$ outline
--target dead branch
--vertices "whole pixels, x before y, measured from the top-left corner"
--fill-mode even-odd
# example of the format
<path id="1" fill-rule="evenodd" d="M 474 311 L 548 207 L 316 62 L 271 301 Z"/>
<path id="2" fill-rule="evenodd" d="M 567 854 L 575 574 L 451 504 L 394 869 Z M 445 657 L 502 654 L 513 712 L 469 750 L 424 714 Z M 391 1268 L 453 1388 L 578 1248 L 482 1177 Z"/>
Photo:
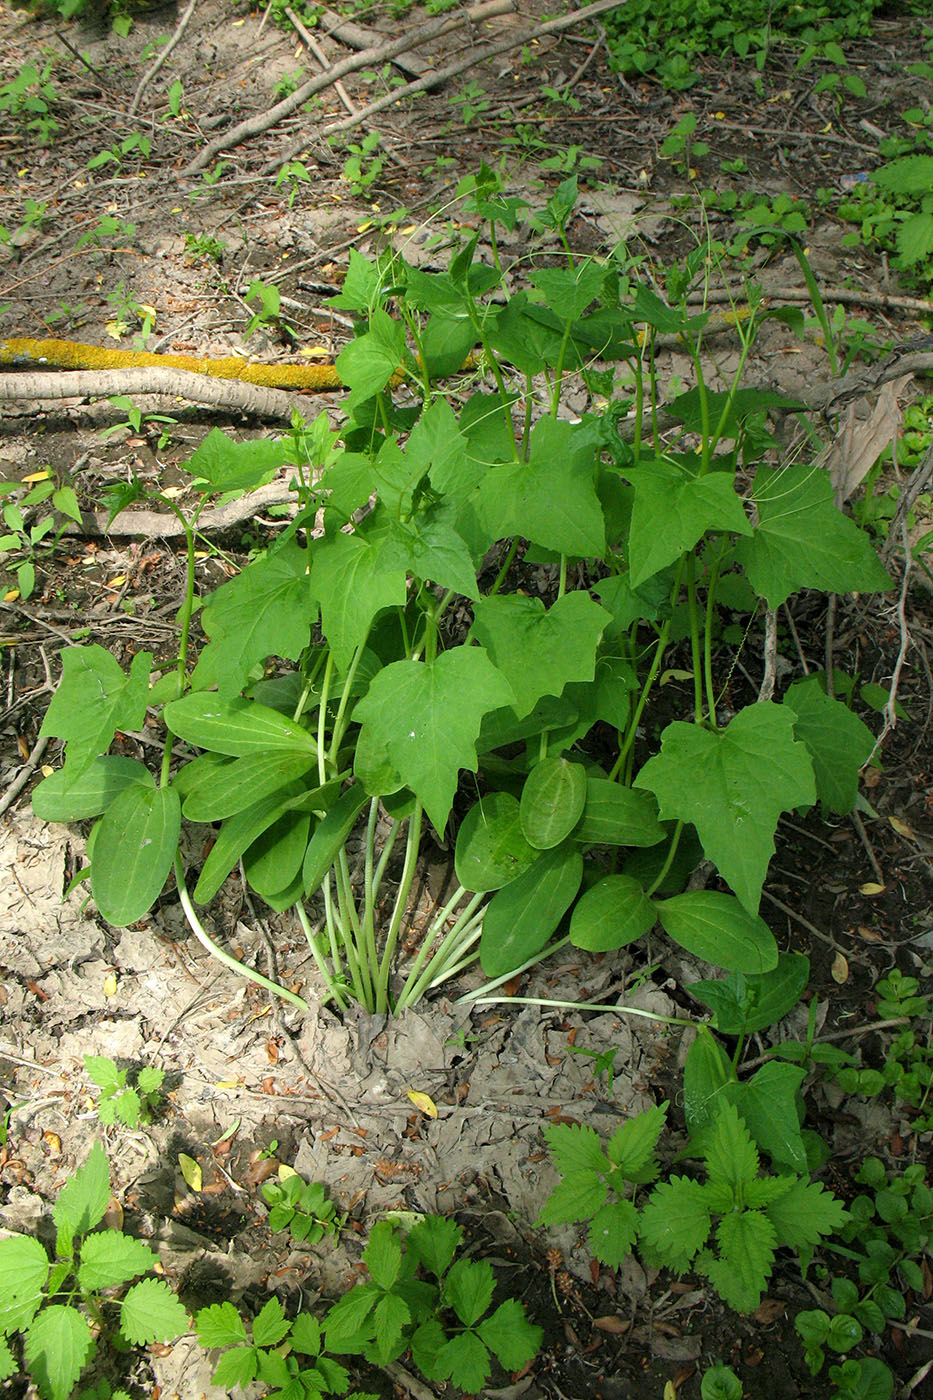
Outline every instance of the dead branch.
<path id="1" fill-rule="evenodd" d="M 908 310 L 926 314 L 933 314 L 933 301 L 921 298 L 834 287 L 821 287 L 820 292 L 823 302 L 876 308 L 882 310 Z M 747 299 L 748 285 L 744 283 L 690 293 L 686 299 L 688 305 L 701 305 L 709 303 L 735 302 L 740 303 Z M 811 301 L 809 289 L 789 286 L 762 289 L 769 304 L 780 302 L 807 303 Z"/>
<path id="2" fill-rule="evenodd" d="M 268 109 L 240 123 L 208 144 L 181 172 L 182 176 L 196 174 L 210 165 L 216 155 L 268 130 L 281 120 L 300 109 L 309 98 L 331 86 L 338 80 L 359 69 L 388 60 L 412 47 L 412 37 L 407 35 L 352 55 L 331 67 L 327 72 L 313 77 L 289 96 Z M 417 37 L 416 46 L 451 30 L 472 22 L 478 22 L 511 7 L 511 0 L 488 0 L 454 15 L 448 15 L 422 28 Z"/>
<path id="3" fill-rule="evenodd" d="M 128 115 L 133 115 L 137 109 L 143 93 L 163 65 L 182 37 L 193 13 L 195 8 L 196 0 L 190 0 L 179 21 L 174 32 L 151 66 L 140 79 L 128 110 Z"/>
<path id="4" fill-rule="evenodd" d="M 83 511 L 81 526 L 74 521 L 69 522 L 61 533 L 67 536 L 130 536 L 154 539 L 179 537 L 185 532 L 182 523 L 172 512 L 127 509 L 110 522 L 109 511 Z M 202 511 L 197 521 L 197 532 L 203 534 L 226 530 L 254 517 L 260 511 L 271 506 L 295 501 L 294 493 L 289 490 L 286 482 L 277 481 L 255 489 L 247 495 L 218 508 Z"/>
<path id="5" fill-rule="evenodd" d="M 222 410 L 248 414 L 263 419 L 290 422 L 294 407 L 307 411 L 308 402 L 283 391 L 171 369 L 141 368 L 105 371 L 43 372 L 25 371 L 0 375 L 0 402 L 13 402 L 26 400 L 96 399 L 118 394 L 130 395 L 161 394 Z"/>
<path id="6" fill-rule="evenodd" d="M 443 85 L 450 79 L 487 60 L 516 49 L 547 35 L 559 32 L 618 7 L 618 0 L 597 0 L 597 2 L 512 36 L 508 39 L 484 46 L 474 51 L 470 55 L 398 88 L 369 104 L 351 116 L 328 124 L 323 129 L 323 135 L 327 136 L 353 128 L 396 102 Z"/>

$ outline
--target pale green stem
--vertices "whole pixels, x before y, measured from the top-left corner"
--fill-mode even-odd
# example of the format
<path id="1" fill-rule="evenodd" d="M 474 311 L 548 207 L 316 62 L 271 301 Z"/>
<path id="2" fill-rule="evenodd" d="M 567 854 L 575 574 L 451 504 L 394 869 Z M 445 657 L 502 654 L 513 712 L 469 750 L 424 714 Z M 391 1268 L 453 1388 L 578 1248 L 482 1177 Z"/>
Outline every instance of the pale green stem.
<path id="1" fill-rule="evenodd" d="M 533 1005 L 546 1008 L 607 1012 L 638 1017 L 669 1025 L 696 1026 L 702 1023 L 683 1018 L 666 1016 L 638 1008 L 623 1005 L 601 1004 L 553 1000 L 530 997 L 487 997 L 475 996 L 460 998 L 457 1004 L 468 1001 L 475 1005 L 498 1004 L 512 1004 Z"/>
<path id="2" fill-rule="evenodd" d="M 372 977 L 374 965 L 370 963 L 362 932 L 361 923 L 353 890 L 345 846 L 339 852 L 335 873 L 343 917 L 344 944 L 348 947 L 352 945 L 353 955 L 359 974 L 360 985 L 363 990 L 365 1004 L 371 1007 L 373 995 Z"/>
<path id="3" fill-rule="evenodd" d="M 409 822 L 406 843 L 406 851 L 402 874 L 388 931 L 386 936 L 377 987 L 377 1012 L 388 1011 L 388 987 L 395 950 L 416 869 L 420 844 L 423 805 L 417 799 Z"/>
<path id="4" fill-rule="evenodd" d="M 309 1010 L 308 1004 L 304 999 L 253 969 L 245 965 L 217 945 L 205 931 L 195 910 L 186 886 L 181 858 L 177 853 L 174 860 L 174 870 L 180 902 L 190 927 L 198 940 L 211 955 L 234 972 L 258 984 L 271 993 L 288 1001 L 302 1011 Z"/>
<path id="5" fill-rule="evenodd" d="M 327 658 L 320 696 L 318 716 L 318 771 L 320 784 L 324 785 L 327 780 L 326 751 L 326 712 L 334 668 L 333 654 L 329 652 Z"/>
<path id="6" fill-rule="evenodd" d="M 368 962 L 371 968 L 375 969 L 378 965 L 378 956 L 375 939 L 375 889 L 373 881 L 375 831 L 379 801 L 377 797 L 372 797 L 368 815 L 364 854 L 364 882 L 362 912 L 362 927 Z"/>
<path id="7" fill-rule="evenodd" d="M 402 824 L 400 820 L 393 819 L 391 831 L 387 840 L 384 844 L 372 881 L 371 889 L 373 905 L 375 906 L 377 892 L 381 886 L 384 875 Z"/>
<path id="8" fill-rule="evenodd" d="M 473 1002 L 481 995 L 494 990 L 518 975 L 543 961 L 564 946 L 570 941 L 570 936 L 566 935 L 555 943 L 547 945 L 542 951 L 519 966 L 485 984 L 475 993 L 468 993 L 458 999 L 455 1005 Z"/>
<path id="9" fill-rule="evenodd" d="M 336 768 L 339 748 L 346 727 L 345 716 L 353 679 L 364 650 L 364 644 L 360 644 L 355 651 L 344 679 L 342 692 L 336 716 L 333 724 L 330 757 L 331 764 Z"/>
<path id="10" fill-rule="evenodd" d="M 312 928 L 303 905 L 300 901 L 295 904 L 294 909 L 305 935 L 308 946 L 319 972 L 328 990 L 328 996 L 333 999 L 341 1010 L 346 1010 L 347 1003 L 343 992 L 328 969 L 326 963 L 326 958 L 318 942 L 318 931 Z"/>
<path id="11" fill-rule="evenodd" d="M 396 1004 L 396 1012 L 411 1004 L 416 1003 L 431 980 L 450 958 L 459 955 L 464 929 L 485 897 L 484 893 L 474 895 L 448 932 L 442 938 L 432 955 L 431 949 L 456 905 L 467 892 L 459 885 L 456 891 L 434 920 L 407 975 L 405 984 Z"/>

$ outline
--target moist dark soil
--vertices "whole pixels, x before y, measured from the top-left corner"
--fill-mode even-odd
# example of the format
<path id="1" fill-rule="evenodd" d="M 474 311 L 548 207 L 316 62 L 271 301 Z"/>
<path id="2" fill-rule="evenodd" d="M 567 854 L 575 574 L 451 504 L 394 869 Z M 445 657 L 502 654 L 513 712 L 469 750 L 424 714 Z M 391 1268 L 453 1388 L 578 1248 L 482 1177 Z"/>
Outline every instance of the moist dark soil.
<path id="1" fill-rule="evenodd" d="M 393 1022 L 317 1009 L 301 1021 L 212 963 L 189 934 L 171 886 L 145 921 L 122 931 L 104 924 L 72 879 L 82 866 L 87 829 L 43 824 L 31 815 L 29 787 L 58 753 L 35 744 L 66 644 L 99 641 L 123 663 L 144 648 L 164 663 L 174 656 L 185 565 L 179 543 L 158 530 L 132 536 L 122 516 L 110 532 L 79 530 L 38 551 L 35 588 L 24 601 L 9 569 L 3 581 L 0 863 L 0 1084 L 12 1107 L 0 1156 L 0 1225 L 42 1233 L 57 1192 L 101 1136 L 112 1154 L 115 1218 L 157 1248 L 165 1275 L 190 1309 L 230 1297 L 254 1313 L 273 1292 L 292 1310 L 338 1294 L 357 1279 L 368 1227 L 384 1210 L 441 1211 L 462 1223 L 470 1252 L 494 1263 L 500 1296 L 518 1296 L 545 1334 L 540 1354 L 521 1376 L 495 1375 L 484 1394 L 510 1400 L 695 1400 L 712 1361 L 731 1363 L 752 1400 L 826 1396 L 830 1383 L 807 1372 L 793 1317 L 825 1300 L 821 1274 L 781 1257 L 758 1313 L 738 1318 L 698 1279 L 648 1271 L 633 1257 L 617 1272 L 597 1266 L 575 1227 L 545 1231 L 534 1224 L 555 1178 L 541 1128 L 559 1118 L 611 1131 L 620 1118 L 670 1098 L 675 1135 L 682 1130 L 681 1075 L 688 1037 L 613 1013 L 432 1003 Z M 790 53 L 772 52 L 766 68 L 703 60 L 699 84 L 682 94 L 613 73 L 599 31 L 585 25 L 476 65 L 438 90 L 390 108 L 342 139 L 355 143 L 376 126 L 383 144 L 348 181 L 347 148 L 328 144 L 321 129 L 346 115 L 332 87 L 310 106 L 218 156 L 205 177 L 184 170 L 202 146 L 239 119 L 269 109 L 298 69 L 315 70 L 295 31 L 278 28 L 262 6 L 204 0 L 132 111 L 137 86 L 182 17 L 183 6 L 140 7 L 125 38 L 105 23 L 52 23 L 0 5 L 0 83 L 48 64 L 47 113 L 6 116 L 0 132 L 0 222 L 13 236 L 0 249 L 0 334 L 128 348 L 147 331 L 149 350 L 306 363 L 336 354 L 353 330 L 326 302 L 339 289 L 351 247 L 370 255 L 389 242 L 424 267 L 440 269 L 458 234 L 452 201 L 462 176 L 502 163 L 509 190 L 540 204 L 575 169 L 582 197 L 569 236 L 579 252 L 602 250 L 625 238 L 643 276 L 657 277 L 705 238 L 730 240 L 734 216 L 698 206 L 697 187 L 791 195 L 818 209 L 817 190 L 839 191 L 878 162 L 878 134 L 902 130 L 901 112 L 929 98 L 905 66 L 921 52 L 921 21 L 892 17 L 845 50 L 869 95 L 839 104 Z M 894 598 L 838 598 L 831 622 L 823 596 L 798 595 L 781 627 L 794 678 L 827 663 L 888 687 L 907 628 L 908 650 L 897 693 L 906 713 L 862 783 L 872 810 L 856 821 L 800 812 L 782 821 L 762 909 L 784 949 L 808 954 L 816 1028 L 879 1068 L 894 1032 L 862 1030 L 876 1020 L 877 980 L 893 968 L 928 978 L 933 947 L 931 594 L 915 572 L 900 622 Z M 0 479 L 21 483 L 43 469 L 76 488 L 83 510 L 101 511 L 103 488 L 128 479 L 189 490 L 183 464 L 212 425 L 246 438 L 273 431 L 259 419 L 147 394 L 139 425 L 107 399 L 31 400 L 24 395 L 0 402 Z M 682 987 L 704 971 L 656 938 L 611 959 L 560 955 L 523 979 L 522 994 L 567 1001 L 623 1002 L 659 1013 L 699 1012 Z M 858 1163 L 871 1151 L 896 1171 L 929 1155 L 930 1137 L 892 1097 L 847 1098 L 817 1081 L 806 1086 L 807 1121 L 832 1148 L 826 1183 L 849 1200 Z M 868 324 L 868 359 L 927 330 L 929 323 L 877 252 L 849 246 L 828 202 L 807 231 L 808 258 L 821 285 L 866 295 L 847 312 Z M 232 877 L 207 913 L 206 928 L 247 961 L 317 994 L 302 935 L 286 916 L 271 915 Z M 269 1230 L 260 1184 L 283 1163 L 324 1184 L 348 1219 L 340 1236 L 309 1249 Z M 98 1374 L 138 1396 L 215 1397 L 210 1363 L 190 1337 L 128 1358 L 103 1354 Z M 101 1128 L 83 1054 L 165 1068 L 167 1100 L 152 1124 L 135 1131 Z M 755 345 L 746 379 L 793 393 L 829 377 L 824 348 L 774 322 Z M 929 1296 L 909 1295 L 911 1330 L 891 1329 L 874 1343 L 907 1395 L 922 1396 L 932 1328 Z M 232 574 L 278 527 L 264 515 L 217 535 L 197 568 L 203 594 Z M 424 46 L 434 68 L 533 25 L 547 8 L 535 2 Z M 804 286 L 796 259 L 779 243 L 755 246 L 730 281 L 751 271 L 775 302 Z M 356 1383 L 386 1398 L 451 1394 L 414 1376 L 406 1359 L 383 1375 L 361 1366 Z M 689 174 L 659 154 L 664 136 L 687 110 L 710 149 Z M 724 651 L 721 678 L 734 709 L 756 696 L 762 663 L 746 651 L 737 667 Z M 344 81 L 357 108 L 390 91 L 400 71 L 382 62 Z M 426 15 L 378 10 L 361 18 L 384 39 L 406 29 L 416 50 Z M 282 318 L 247 330 L 254 279 L 279 287 Z M 739 358 L 729 334 L 710 342 L 710 384 L 726 383 Z M 659 354 L 659 386 L 691 383 L 691 363 L 674 345 Z M 117 739 L 122 753 L 157 760 L 162 738 L 151 729 Z M 303 414 L 341 421 L 340 395 L 304 395 Z M 446 872 L 447 853 L 434 851 L 422 874 L 426 909 Z M 611 1080 L 577 1051 L 618 1047 Z M 329 63 L 348 55 L 324 24 L 315 31 Z M 528 565 L 522 586 L 546 596 L 552 577 Z M 407 1091 L 429 1093 L 439 1110 L 433 1121 L 414 1109 Z M 298 158 L 309 179 L 276 185 L 276 171 Z M 200 1192 L 183 1180 L 179 1153 L 202 1165 Z M 665 694 L 671 719 L 691 704 L 675 680 Z M 801 1036 L 806 1005 L 768 1036 Z M 931 388 L 921 377 L 899 387 L 901 406 Z M 721 164 L 741 157 L 748 173 L 725 176 Z M 503 256 L 524 256 L 520 233 Z"/>

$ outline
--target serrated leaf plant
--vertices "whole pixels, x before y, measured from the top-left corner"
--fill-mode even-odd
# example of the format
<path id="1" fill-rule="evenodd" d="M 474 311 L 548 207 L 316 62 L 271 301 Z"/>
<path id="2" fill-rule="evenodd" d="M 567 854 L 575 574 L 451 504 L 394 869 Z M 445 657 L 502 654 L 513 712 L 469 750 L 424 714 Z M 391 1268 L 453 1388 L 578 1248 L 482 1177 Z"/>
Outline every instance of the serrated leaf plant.
<path id="1" fill-rule="evenodd" d="M 637 278 L 622 249 L 603 258 L 573 256 L 566 232 L 578 191 L 569 178 L 537 212 L 507 194 L 486 169 L 464 185 L 467 213 L 489 225 L 489 257 L 472 234 L 441 273 L 423 272 L 395 253 L 370 262 L 354 250 L 337 306 L 355 317 L 358 332 L 336 361 L 348 394 L 339 434 L 322 418 L 281 440 L 234 443 L 215 429 L 188 463 L 200 504 L 185 518 L 189 571 L 177 666 L 154 683 L 147 652 L 124 668 L 101 646 L 70 647 L 41 734 L 67 740 L 66 765 L 35 789 L 34 811 L 52 821 L 99 817 L 89 844 L 91 890 L 102 917 L 119 926 L 143 917 L 172 877 L 192 930 L 216 957 L 303 1009 L 304 998 L 238 963 L 205 932 L 198 913 L 241 862 L 247 883 L 275 911 L 293 910 L 332 1004 L 399 1012 L 479 962 L 488 991 L 568 942 L 585 951 L 612 952 L 660 927 L 673 942 L 733 975 L 758 976 L 777 966 L 777 945 L 758 908 L 781 813 L 816 803 L 847 812 L 873 738 L 841 703 L 800 686 L 729 713 L 721 688 L 738 658 L 724 635 L 723 608 L 746 614 L 743 636 L 800 589 L 873 592 L 890 584 L 867 535 L 835 505 L 828 476 L 813 462 L 781 463 L 764 418 L 790 400 L 742 386 L 747 357 L 767 313 L 754 298 L 736 324 L 741 350 L 728 388 L 713 392 L 704 379 L 705 312 L 686 303 L 705 271 L 704 248 L 668 274 L 669 299 Z M 237 575 L 200 601 L 206 642 L 192 670 L 187 642 L 194 605 L 194 540 L 199 512 L 212 496 L 253 490 L 284 463 L 293 464 L 297 512 L 274 542 Z M 444 903 L 411 928 L 413 884 L 428 840 L 452 845 L 457 883 Z M 157 776 L 136 759 L 106 752 L 118 730 L 137 729 L 155 708 L 170 736 Z M 557 238 L 564 255 L 504 268 L 497 235 L 520 220 Z M 696 386 L 662 406 L 654 367 L 656 341 L 677 335 L 695 371 Z M 178 845 L 183 822 L 216 825 L 216 838 L 190 889 Z M 686 677 L 675 718 L 652 724 L 662 685 Z M 714 863 L 726 889 L 684 889 L 702 858 Z M 569 385 L 589 392 L 586 409 L 571 420 L 563 400 Z M 683 433 L 673 445 L 660 436 L 661 406 Z M 444 380 L 467 363 L 475 368 L 452 394 Z"/>
<path id="2" fill-rule="evenodd" d="M 595 1258 L 615 1269 L 636 1245 L 645 1263 L 681 1274 L 690 1269 L 707 1278 L 722 1299 L 739 1313 L 754 1312 L 767 1285 L 778 1247 L 807 1251 L 822 1237 L 838 1231 L 848 1217 L 840 1201 L 803 1175 L 761 1175 L 758 1151 L 735 1106 L 724 1102 L 703 1141 L 701 1155 L 706 1175 L 704 1182 L 682 1174 L 659 1182 L 639 1205 L 635 1199 L 638 1187 L 654 1182 L 660 1172 L 655 1149 L 664 1126 L 667 1104 L 650 1109 L 622 1123 L 604 1148 L 592 1127 L 552 1124 L 545 1133 L 561 1179 L 542 1210 L 540 1225 L 587 1222 L 589 1246 Z"/>
<path id="3" fill-rule="evenodd" d="M 483 1389 L 491 1372 L 491 1357 L 508 1370 L 522 1369 L 537 1353 L 543 1335 L 541 1328 L 528 1322 L 521 1302 L 511 1297 L 492 1308 L 495 1280 L 489 1261 L 456 1257 L 463 1238 L 462 1228 L 442 1216 L 425 1216 L 403 1234 L 395 1220 L 381 1220 L 374 1225 L 363 1256 L 370 1278 L 352 1289 L 333 1306 L 323 1324 L 327 1347 L 336 1353 L 361 1354 L 374 1365 L 383 1366 L 410 1351 L 412 1360 L 430 1381 L 450 1381 L 471 1394 Z"/>
<path id="4" fill-rule="evenodd" d="M 159 1261 L 147 1244 L 113 1229 L 98 1230 L 110 1198 L 110 1166 L 103 1148 L 95 1144 L 86 1161 L 61 1189 L 53 1208 L 56 1238 L 54 1259 L 50 1259 L 43 1244 L 32 1236 L 16 1235 L 0 1240 L 0 1381 L 20 1371 L 16 1353 L 20 1348 L 24 1367 L 43 1400 L 67 1400 L 99 1347 L 111 1339 L 134 1346 L 170 1340 L 189 1329 L 189 1315 L 164 1279 L 146 1277 Z"/>
<path id="5" fill-rule="evenodd" d="M 327 1233 L 336 1233 L 341 1227 L 344 1217 L 338 1217 L 334 1203 L 328 1199 L 324 1186 L 317 1182 L 306 1182 L 295 1172 L 280 1167 L 279 1179 L 265 1182 L 262 1187 L 262 1194 L 270 1208 L 268 1222 L 272 1231 L 288 1230 L 294 1240 L 312 1245 L 316 1243 Z"/>
<path id="6" fill-rule="evenodd" d="M 160 1092 L 164 1077 L 164 1071 L 154 1066 L 143 1066 L 135 1076 L 135 1084 L 127 1085 L 129 1070 L 118 1068 L 113 1060 L 105 1056 L 93 1056 L 85 1054 L 83 1058 L 87 1075 L 100 1091 L 97 1107 L 99 1121 L 105 1126 L 113 1126 L 117 1121 L 132 1129 L 151 1123 L 153 1114 L 158 1108 L 161 1096 Z"/>

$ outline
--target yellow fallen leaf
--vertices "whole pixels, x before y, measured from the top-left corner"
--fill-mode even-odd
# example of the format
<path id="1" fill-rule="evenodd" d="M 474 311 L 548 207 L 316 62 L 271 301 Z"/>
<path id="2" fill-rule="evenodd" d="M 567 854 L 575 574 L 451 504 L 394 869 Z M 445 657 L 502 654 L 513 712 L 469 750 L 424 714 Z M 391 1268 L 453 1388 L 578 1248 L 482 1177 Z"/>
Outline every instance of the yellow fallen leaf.
<path id="1" fill-rule="evenodd" d="M 840 951 L 834 958 L 831 969 L 831 975 L 836 983 L 842 985 L 848 980 L 849 970 L 847 959 Z"/>
<path id="2" fill-rule="evenodd" d="M 51 476 L 51 472 L 47 468 L 27 475 L 23 479 L 23 483 L 31 483 L 46 480 Z"/>
<path id="3" fill-rule="evenodd" d="M 663 1396 L 663 1400 L 676 1400 L 677 1394 L 677 1388 L 672 1380 L 668 1380 L 664 1387 Z"/>
<path id="4" fill-rule="evenodd" d="M 200 1192 L 202 1188 L 203 1178 L 201 1166 L 197 1161 L 186 1154 L 180 1152 L 178 1162 L 183 1178 L 190 1189 L 195 1192 Z"/>
<path id="5" fill-rule="evenodd" d="M 877 895 L 881 893 L 886 889 L 885 885 L 874 882 L 867 882 L 859 887 L 859 891 L 862 895 L 871 896 Z"/>
<path id="6" fill-rule="evenodd" d="M 227 1079 L 216 1082 L 215 1088 L 220 1089 L 231 1089 L 237 1087 L 238 1081 L 237 1079 Z"/>
<path id="7" fill-rule="evenodd" d="M 44 777 L 50 777 L 55 770 L 49 765 L 43 763 L 40 770 Z"/>
<path id="8" fill-rule="evenodd" d="M 14 588 L 7 591 L 4 595 L 4 602 L 14 602 L 18 600 L 20 596 L 20 592 L 18 588 Z"/>
<path id="9" fill-rule="evenodd" d="M 107 582 L 106 586 L 112 588 L 122 586 L 127 581 L 125 573 L 117 576 Z"/>
<path id="10" fill-rule="evenodd" d="M 413 1090 L 408 1090 L 407 1095 L 416 1108 L 429 1118 L 436 1119 L 438 1115 L 437 1107 L 431 1097 L 425 1093 Z"/>
<path id="11" fill-rule="evenodd" d="M 118 982 L 116 974 L 112 972 L 105 977 L 103 984 L 103 992 L 104 996 L 109 998 L 114 996 L 117 990 Z"/>
<path id="12" fill-rule="evenodd" d="M 299 354 L 308 358 L 328 358 L 331 352 L 326 346 L 306 346 L 300 348 Z"/>
<path id="13" fill-rule="evenodd" d="M 916 834 L 908 824 L 896 817 L 890 816 L 889 821 L 892 828 L 900 835 L 912 840 L 916 840 Z"/>
<path id="14" fill-rule="evenodd" d="M 280 1163 L 277 1170 L 277 1176 L 281 1182 L 298 1175 L 294 1168 L 284 1163 Z"/>

